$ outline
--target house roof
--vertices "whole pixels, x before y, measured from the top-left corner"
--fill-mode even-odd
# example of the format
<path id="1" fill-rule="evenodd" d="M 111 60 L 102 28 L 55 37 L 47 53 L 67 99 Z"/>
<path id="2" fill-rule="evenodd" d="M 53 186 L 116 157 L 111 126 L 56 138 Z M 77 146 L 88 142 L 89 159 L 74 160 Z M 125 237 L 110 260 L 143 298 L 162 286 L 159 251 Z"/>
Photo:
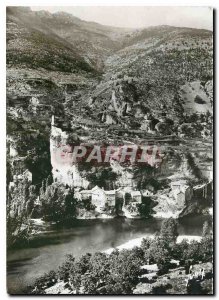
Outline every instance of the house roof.
<path id="1" fill-rule="evenodd" d="M 141 196 L 141 195 L 140 191 L 132 191 L 131 194 L 131 196 Z"/>
<path id="2" fill-rule="evenodd" d="M 115 195 L 115 190 L 111 190 L 109 191 L 105 191 L 105 194 L 110 195 Z"/>
<path id="3" fill-rule="evenodd" d="M 83 190 L 79 192 L 82 194 L 90 194 L 91 192 L 91 190 Z"/>
<path id="4" fill-rule="evenodd" d="M 116 189 L 116 191 L 122 191 L 124 189 L 122 187 L 118 187 L 120 188 Z"/>
<path id="5" fill-rule="evenodd" d="M 95 187 L 91 189 L 91 191 L 102 190 L 102 188 L 101 188 L 96 185 Z"/>
<path id="6" fill-rule="evenodd" d="M 143 189 L 145 190 L 142 190 L 142 194 L 144 195 L 147 194 L 151 194 L 153 193 L 149 190 L 147 189 Z"/>

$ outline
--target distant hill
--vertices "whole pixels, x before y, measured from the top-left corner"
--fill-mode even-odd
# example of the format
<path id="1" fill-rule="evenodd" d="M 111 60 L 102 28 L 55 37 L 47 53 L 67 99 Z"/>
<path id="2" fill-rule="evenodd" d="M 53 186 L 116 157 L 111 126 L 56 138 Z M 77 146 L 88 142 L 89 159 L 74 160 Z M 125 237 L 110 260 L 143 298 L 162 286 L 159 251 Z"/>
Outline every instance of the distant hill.
<path id="1" fill-rule="evenodd" d="M 212 32 L 207 30 L 187 28 L 180 28 L 168 26 L 157 26 L 133 32 L 124 42 L 123 47 L 105 61 L 105 69 L 104 78 L 95 95 L 97 105 L 97 109 L 110 111 L 112 103 L 112 93 L 114 93 L 118 105 L 122 110 L 122 116 L 135 115 L 138 110 L 144 114 L 144 111 L 152 111 L 155 117 L 159 118 L 162 110 L 165 110 L 167 116 L 171 118 L 179 116 L 183 114 L 188 114 L 212 111 L 213 91 L 212 78 L 213 80 L 213 55 Z M 203 98 L 203 103 L 195 101 L 196 96 Z M 125 118 L 124 123 L 128 122 Z"/>
<path id="2" fill-rule="evenodd" d="M 204 29 L 184 28 L 163 25 L 140 29 L 128 29 L 106 26 L 92 22 L 87 22 L 63 12 L 51 13 L 44 11 L 32 11 L 28 8 L 22 7 L 7 7 L 7 68 L 19 70 L 19 85 L 22 85 L 22 80 L 29 85 L 30 81 L 24 78 L 25 70 L 29 77 L 39 76 L 47 79 L 61 86 L 59 93 L 64 93 L 67 119 L 79 115 L 83 120 L 94 120 L 101 125 L 115 125 L 119 123 L 122 127 L 136 129 L 147 128 L 148 118 L 153 121 L 152 132 L 157 122 L 165 123 L 166 119 L 174 120 L 176 128 L 178 123 L 189 122 L 184 116 L 196 113 L 212 113 L 213 97 L 212 71 L 213 67 L 213 49 L 212 32 Z M 72 74 L 79 76 L 72 81 Z M 50 98 L 48 89 L 45 98 Z M 11 82 L 16 86 L 14 77 Z M 38 94 L 42 93 L 39 85 Z M 172 130 L 166 132 L 171 134 Z M 60 98 L 59 94 L 56 98 Z"/>
<path id="3" fill-rule="evenodd" d="M 54 70 L 56 69 L 61 71 L 72 72 L 78 69 L 89 71 L 93 68 L 100 70 L 103 65 L 103 60 L 110 54 L 121 47 L 122 43 L 121 36 L 124 37 L 130 30 L 118 28 L 113 28 L 92 22 L 86 22 L 79 19 L 70 14 L 61 12 L 52 14 L 46 11 L 38 11 L 34 12 L 27 8 L 17 7 L 7 7 L 7 60 L 9 65 L 25 65 L 29 67 L 42 67 Z"/>
<path id="4" fill-rule="evenodd" d="M 89 72 L 95 72 L 95 70 L 91 64 L 87 62 L 83 56 L 67 41 L 63 38 L 59 36 L 45 24 L 41 21 L 40 17 L 36 14 L 28 10 L 14 7 L 7 8 L 7 63 L 8 67 L 26 68 L 34 68 L 32 69 L 43 68 L 52 71 L 57 70 L 63 72 L 76 73 L 80 71 Z"/>

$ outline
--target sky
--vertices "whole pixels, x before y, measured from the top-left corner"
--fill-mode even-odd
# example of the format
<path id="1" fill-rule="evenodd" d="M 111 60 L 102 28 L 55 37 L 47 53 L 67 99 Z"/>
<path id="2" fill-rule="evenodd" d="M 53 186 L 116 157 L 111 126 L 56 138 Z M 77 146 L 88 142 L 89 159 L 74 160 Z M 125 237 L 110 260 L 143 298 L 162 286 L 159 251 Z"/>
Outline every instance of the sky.
<path id="1" fill-rule="evenodd" d="M 187 27 L 208 29 L 212 30 L 213 26 L 213 13 L 212 8 L 207 7 L 177 6 L 168 7 L 154 6 L 32 6 L 31 10 L 46 10 L 52 13 L 59 11 L 62 11 L 70 13 L 79 18 L 86 21 L 93 21 L 105 25 L 120 27 L 140 28 L 145 27 L 161 25 L 169 25 L 183 27 Z"/>

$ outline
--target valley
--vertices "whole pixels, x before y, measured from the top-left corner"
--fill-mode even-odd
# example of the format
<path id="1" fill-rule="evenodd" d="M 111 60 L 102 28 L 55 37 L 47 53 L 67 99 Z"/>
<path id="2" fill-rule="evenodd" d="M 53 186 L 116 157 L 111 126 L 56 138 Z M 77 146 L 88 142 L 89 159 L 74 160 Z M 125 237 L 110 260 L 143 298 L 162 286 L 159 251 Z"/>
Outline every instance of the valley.
<path id="1" fill-rule="evenodd" d="M 214 189 L 213 182 L 213 113 L 214 109 L 213 70 L 213 31 L 203 29 L 162 25 L 143 28 L 118 28 L 85 21 L 66 12 L 32 11 L 29 7 L 7 7 L 7 72 L 6 76 L 7 90 L 7 285 L 9 294 L 212 294 L 213 290 L 213 234 L 212 230 Z"/>

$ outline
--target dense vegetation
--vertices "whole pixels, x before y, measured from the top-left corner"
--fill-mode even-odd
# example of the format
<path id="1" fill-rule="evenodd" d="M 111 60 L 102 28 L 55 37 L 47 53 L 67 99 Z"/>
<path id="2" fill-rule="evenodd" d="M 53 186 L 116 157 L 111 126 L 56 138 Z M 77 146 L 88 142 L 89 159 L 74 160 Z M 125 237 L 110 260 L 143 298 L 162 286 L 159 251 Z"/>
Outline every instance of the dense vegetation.
<path id="1" fill-rule="evenodd" d="M 51 287 L 56 283 L 62 281 L 65 283 L 65 287 L 74 293 L 81 294 L 132 294 L 135 287 L 141 280 L 141 276 L 144 272 L 141 267 L 146 264 L 157 264 L 159 269 L 158 274 L 158 278 L 163 274 L 168 273 L 170 269 L 177 268 L 171 263 L 171 259 L 175 259 L 180 261 L 180 265 L 186 269 L 186 275 L 188 272 L 188 266 L 198 263 L 212 262 L 212 250 L 213 252 L 212 238 L 208 224 L 204 222 L 202 240 L 199 242 L 194 242 L 189 243 L 185 240 L 178 244 L 175 242 L 178 235 L 177 228 L 177 222 L 173 219 L 168 219 L 163 222 L 159 234 L 158 232 L 154 239 L 147 238 L 142 241 L 141 247 L 136 247 L 131 250 L 121 250 L 123 251 L 114 250 L 111 254 L 107 254 L 99 252 L 92 254 L 88 253 L 77 260 L 70 254 L 64 263 L 56 273 L 52 271 L 36 281 L 35 285 L 30 289 L 31 293 L 41 294 L 45 293 L 45 289 Z M 191 284 L 187 289 L 187 293 L 193 294 L 211 293 L 211 288 L 206 290 L 199 285 L 199 289 L 197 290 L 197 283 L 195 289 L 191 288 Z M 164 286 L 161 284 L 154 289 L 150 293 L 154 294 L 159 293 L 165 294 L 167 289 L 174 288 L 170 285 Z M 211 272 L 207 275 L 210 276 Z"/>

